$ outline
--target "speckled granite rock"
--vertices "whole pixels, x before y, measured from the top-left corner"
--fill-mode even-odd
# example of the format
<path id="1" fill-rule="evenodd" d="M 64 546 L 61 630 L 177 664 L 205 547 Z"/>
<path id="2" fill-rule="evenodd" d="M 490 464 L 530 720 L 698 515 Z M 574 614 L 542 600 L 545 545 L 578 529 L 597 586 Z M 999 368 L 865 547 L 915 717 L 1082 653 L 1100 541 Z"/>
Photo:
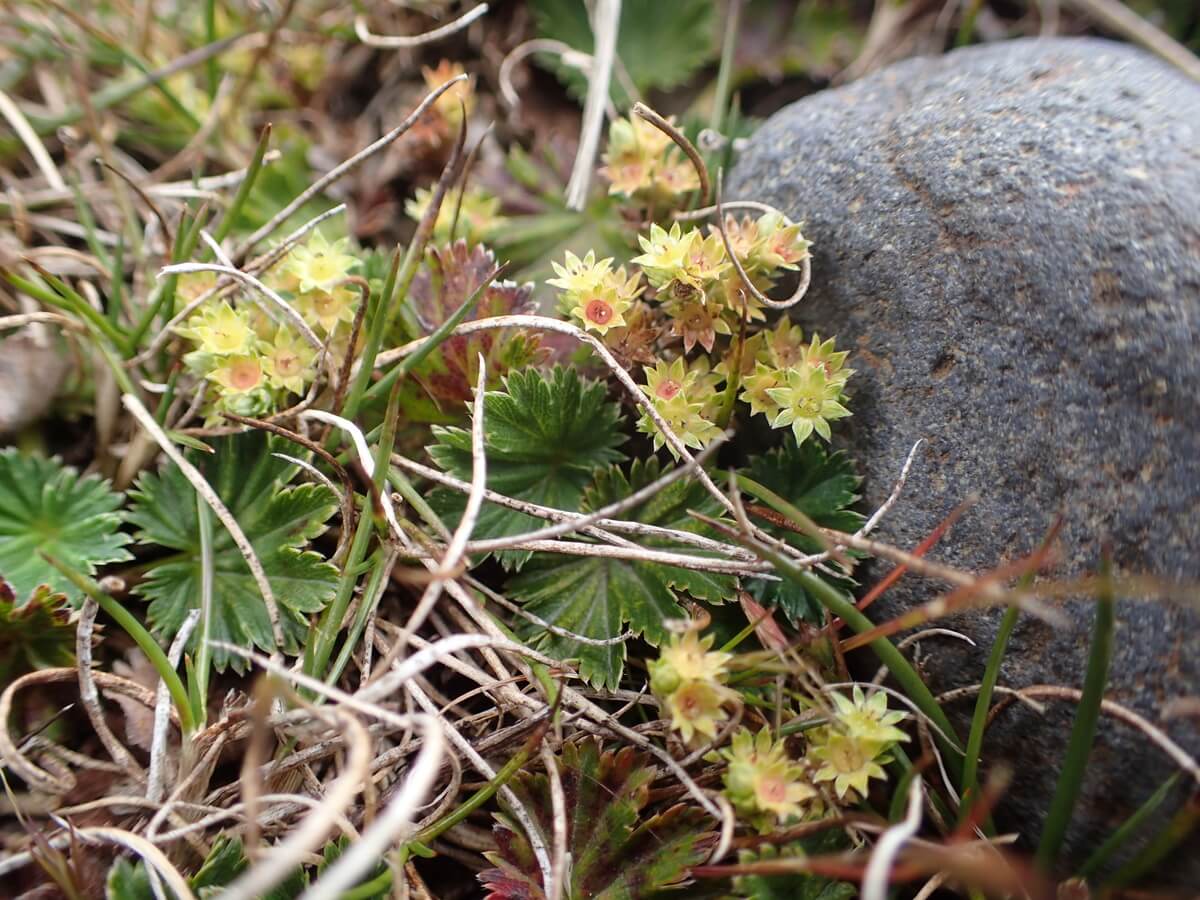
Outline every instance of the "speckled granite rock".
<path id="1" fill-rule="evenodd" d="M 1111 541 L 1118 570 L 1200 579 L 1200 87 L 1136 49 L 1099 40 L 1014 41 L 902 63 L 849 86 L 807 98 L 775 115 L 756 135 L 733 173 L 730 195 L 766 200 L 806 223 L 805 234 L 814 241 L 814 287 L 796 317 L 854 350 L 853 417 L 840 431 L 865 467 L 867 501 L 873 508 L 886 496 L 909 448 L 921 436 L 929 441 L 901 502 L 880 534 L 903 547 L 916 545 L 957 502 L 977 493 L 981 499 L 934 554 L 957 565 L 983 570 L 1034 549 L 1059 511 L 1064 512 L 1063 571 L 1094 571 L 1103 539 Z M 1190 608 L 1134 600 L 1121 604 L 1109 695 L 1157 721 L 1170 698 L 1200 694 L 1200 643 L 1195 598 Z M 1172 769 L 1162 755 L 1131 730 L 1106 718 L 1068 844 L 1075 860 L 1097 844 L 1165 779 Z M 1037 838 L 1074 709 L 1058 703 L 1043 720 L 1023 709 L 1008 709 L 989 733 L 988 760 L 1012 763 L 1016 777 L 1001 821 Z M 1066 606 L 1072 625 L 1061 633 L 1027 617 L 1015 631 L 1001 683 L 1081 685 L 1093 611 L 1080 601 Z M 1001 613 L 993 611 L 948 620 L 978 641 L 978 650 L 942 637 L 924 642 L 923 670 L 937 690 L 977 682 Z M 937 587 L 908 576 L 875 611 L 880 618 L 927 599 Z M 1200 838 L 1167 869 L 1177 882 L 1200 886 Z M 1169 731 L 1193 752 L 1200 751 L 1197 724 L 1174 721 Z M 956 707 L 963 734 L 972 703 Z"/>

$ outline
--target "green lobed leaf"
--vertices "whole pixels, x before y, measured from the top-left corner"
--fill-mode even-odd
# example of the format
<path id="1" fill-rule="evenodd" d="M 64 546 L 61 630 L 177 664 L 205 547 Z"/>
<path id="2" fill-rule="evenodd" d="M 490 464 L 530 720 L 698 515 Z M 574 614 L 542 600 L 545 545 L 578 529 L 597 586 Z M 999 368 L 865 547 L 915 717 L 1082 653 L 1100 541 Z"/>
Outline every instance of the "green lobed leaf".
<path id="1" fill-rule="evenodd" d="M 688 868 L 705 858 L 714 836 L 704 826 L 704 813 L 682 803 L 652 817 L 640 818 L 658 770 L 648 764 L 648 757 L 628 746 L 616 752 L 604 752 L 598 739 L 588 738 L 576 743 L 565 743 L 556 761 L 567 805 L 566 814 L 567 844 L 571 849 L 573 863 L 565 895 L 570 898 L 601 898 L 605 900 L 630 900 L 681 886 L 687 879 Z M 545 897 L 541 874 L 526 834 L 506 815 L 500 815 L 493 830 L 498 850 L 484 854 L 496 866 L 479 874 L 489 900 Z M 554 814 L 547 775 L 522 772 L 509 784 L 530 812 L 545 844 L 552 842 Z"/>
<path id="2" fill-rule="evenodd" d="M 852 461 L 843 451 L 832 451 L 820 442 L 809 440 L 798 446 L 789 433 L 783 444 L 754 459 L 744 473 L 786 500 L 821 526 L 844 532 L 854 532 L 863 524 L 864 517 L 850 507 L 859 500 L 858 488 L 862 478 L 855 473 Z M 819 621 L 819 607 L 801 586 L 788 581 L 774 582 L 755 580 L 748 584 L 748 591 L 764 605 L 780 609 L 794 626 L 801 620 Z M 821 549 L 819 544 L 809 537 L 769 526 L 767 530 L 809 553 L 816 553 Z M 853 581 L 821 576 L 840 590 L 845 590 Z"/>
<path id="3" fill-rule="evenodd" d="M 662 621 L 686 617 L 680 602 L 682 594 L 717 604 L 732 596 L 736 586 L 735 578 L 655 563 L 596 557 L 568 557 L 556 554 L 538 554 L 508 585 L 509 594 L 530 612 L 569 631 L 594 639 L 616 638 L 627 621 L 629 629 L 655 646 L 667 636 Z M 709 529 L 688 514 L 689 509 L 717 517 L 722 510 L 697 481 L 682 479 L 668 485 L 648 501 L 624 514 L 626 519 L 704 534 Z M 614 688 L 619 684 L 626 652 L 624 642 L 600 646 L 587 644 L 531 626 L 525 632 L 543 652 L 562 658 L 579 658 L 581 677 L 598 686 Z M 614 466 L 597 474 L 583 501 L 583 510 L 598 509 L 627 496 L 660 477 L 662 473 L 658 459 L 634 462 L 627 473 Z M 696 550 L 660 540 L 644 540 L 645 547 L 684 549 L 698 555 Z"/>
<path id="4" fill-rule="evenodd" d="M 687 81 L 697 69 L 713 61 L 718 54 L 714 41 L 714 0 L 623 0 L 617 44 L 617 56 L 639 92 L 677 87 Z M 584 0 L 531 0 L 530 4 L 537 24 L 539 37 L 559 40 L 582 52 L 593 53 L 593 37 Z M 556 58 L 547 58 L 546 62 L 574 97 L 581 100 L 586 95 L 587 77 L 577 69 L 567 66 Z M 611 91 L 614 99 L 625 106 L 632 102 L 620 85 L 620 79 L 613 77 Z"/>
<path id="5" fill-rule="evenodd" d="M 856 884 L 834 880 L 811 873 L 736 876 L 733 881 L 734 896 L 748 900 L 851 900 L 859 894 Z M 824 854 L 846 849 L 848 843 L 843 833 L 835 829 L 801 842 L 793 842 L 780 848 L 766 843 L 755 849 L 739 850 L 738 859 L 739 864 Z"/>
<path id="6" fill-rule="evenodd" d="M 198 870 L 189 880 L 189 885 L 199 900 L 215 900 L 248 866 L 241 839 L 220 835 L 215 840 L 210 851 Z M 151 887 L 144 861 L 118 858 L 110 868 L 106 883 L 106 900 L 154 900 L 155 895 Z M 302 867 L 298 867 L 281 882 L 262 896 L 262 900 L 295 900 L 308 885 L 308 878 Z M 174 897 L 173 893 L 167 891 L 167 897 Z"/>
<path id="7" fill-rule="evenodd" d="M 289 485 L 298 467 L 271 455 L 278 442 L 258 432 L 214 440 L 215 453 L 190 455 L 246 534 L 264 568 L 278 603 L 288 655 L 298 654 L 308 630 L 308 615 L 321 611 L 336 591 L 337 571 L 320 554 L 303 548 L 326 529 L 326 522 L 338 507 L 336 497 L 328 487 L 318 484 Z M 158 473 L 143 473 L 131 495 L 135 500 L 129 518 L 138 528 L 139 542 L 179 551 L 150 566 L 147 577 L 135 590 L 150 603 L 147 617 L 155 633 L 170 640 L 191 610 L 199 606 L 201 594 L 201 549 L 194 488 L 173 464 Z M 270 651 L 275 647 L 267 609 L 251 572 L 228 531 L 213 520 L 214 614 L 210 629 L 211 639 Z M 242 659 L 217 648 L 212 656 L 215 667 L 245 669 Z"/>
<path id="8" fill-rule="evenodd" d="M 546 374 L 534 369 L 510 373 L 504 380 L 504 390 L 486 392 L 484 404 L 485 441 L 488 470 L 487 485 L 491 489 L 514 498 L 570 511 L 576 511 L 596 469 L 624 458 L 615 448 L 625 440 L 618 427 L 620 419 L 619 407 L 607 398 L 605 384 L 580 378 L 574 370 L 558 367 Z M 440 467 L 461 480 L 470 481 L 472 468 L 470 430 L 457 427 L 434 427 L 435 444 L 428 448 L 431 457 Z M 497 505 L 485 502 L 472 536 L 477 539 L 509 536 L 541 527 L 545 521 Z M 461 517 L 466 498 L 459 492 L 439 488 L 430 494 L 430 505 L 449 523 L 456 523 Z M 506 565 L 519 567 L 531 554 L 511 552 L 499 555 Z"/>
<path id="9" fill-rule="evenodd" d="M 131 538 L 118 530 L 122 522 L 121 505 L 122 495 L 112 490 L 106 480 L 94 475 L 80 477 L 77 471 L 56 460 L 23 454 L 13 447 L 0 452 L 0 576 L 10 584 L 16 597 L 29 597 L 42 584 L 76 602 L 82 598 L 82 592 L 39 554 L 46 552 L 73 569 L 91 577 L 99 565 L 131 559 L 125 546 Z"/>
<path id="10" fill-rule="evenodd" d="M 75 625 L 72 619 L 72 611 L 65 595 L 54 592 L 44 585 L 37 588 L 31 597 L 18 604 L 10 585 L 0 578 L 0 689 L 24 673 L 38 669 L 70 666 L 74 664 Z"/>

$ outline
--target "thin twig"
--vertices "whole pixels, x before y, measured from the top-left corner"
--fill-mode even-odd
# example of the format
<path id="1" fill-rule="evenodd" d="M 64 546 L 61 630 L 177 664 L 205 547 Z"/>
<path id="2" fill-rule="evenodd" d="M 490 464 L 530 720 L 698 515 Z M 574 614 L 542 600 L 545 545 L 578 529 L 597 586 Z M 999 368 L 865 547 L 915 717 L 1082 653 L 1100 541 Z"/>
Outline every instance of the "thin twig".
<path id="1" fill-rule="evenodd" d="M 481 3 L 456 19 L 444 25 L 416 35 L 378 35 L 371 32 L 367 25 L 366 16 L 360 13 L 354 18 L 354 32 L 361 42 L 369 46 L 387 49 L 403 49 L 412 48 L 435 42 L 463 30 L 487 13 L 489 8 L 487 3 Z"/>

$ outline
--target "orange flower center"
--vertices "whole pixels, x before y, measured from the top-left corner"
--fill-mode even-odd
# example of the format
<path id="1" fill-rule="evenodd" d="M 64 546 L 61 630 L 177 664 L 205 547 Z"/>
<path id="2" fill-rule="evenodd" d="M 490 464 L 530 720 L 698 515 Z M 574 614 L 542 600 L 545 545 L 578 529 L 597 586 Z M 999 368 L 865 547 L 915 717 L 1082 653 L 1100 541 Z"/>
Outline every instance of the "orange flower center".
<path id="1" fill-rule="evenodd" d="M 681 389 L 681 383 L 671 379 L 667 379 L 659 384 L 655 392 L 658 398 L 664 400 L 669 400 L 678 394 Z"/>
<path id="2" fill-rule="evenodd" d="M 274 357 L 275 368 L 281 374 L 287 376 L 298 373 L 301 367 L 298 355 L 289 351 L 277 351 Z"/>
<path id="3" fill-rule="evenodd" d="M 599 325 L 607 325 L 616 314 L 611 304 L 599 298 L 594 298 L 587 303 L 585 309 L 585 317 L 590 321 Z"/>
<path id="4" fill-rule="evenodd" d="M 781 803 L 785 801 L 787 792 L 785 783 L 779 777 L 767 776 L 762 778 L 759 784 L 759 794 L 762 799 L 770 803 Z"/>
<path id="5" fill-rule="evenodd" d="M 245 361 L 232 364 L 230 371 L 230 383 L 236 390 L 243 391 L 249 390 L 257 385 L 262 375 L 257 361 Z"/>

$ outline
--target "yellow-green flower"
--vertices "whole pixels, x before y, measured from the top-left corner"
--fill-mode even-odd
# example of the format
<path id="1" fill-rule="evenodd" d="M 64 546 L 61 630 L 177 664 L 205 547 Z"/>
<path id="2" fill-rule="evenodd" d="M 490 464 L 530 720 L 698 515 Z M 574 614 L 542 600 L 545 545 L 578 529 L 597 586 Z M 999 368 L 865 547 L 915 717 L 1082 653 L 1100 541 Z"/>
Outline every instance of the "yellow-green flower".
<path id="1" fill-rule="evenodd" d="M 670 718 L 670 727 L 679 733 L 685 744 L 699 743 L 698 738 L 712 739 L 716 737 L 719 724 L 729 718 L 723 706 L 735 698 L 736 694 L 728 688 L 710 681 L 692 680 L 683 683 L 674 691 L 664 698 L 663 704 Z"/>
<path id="2" fill-rule="evenodd" d="M 597 261 L 595 251 L 590 251 L 581 259 L 568 250 L 565 256 L 565 266 L 552 261 L 551 266 L 558 277 L 546 280 L 548 284 L 559 288 L 563 293 L 564 302 L 572 304 L 580 297 L 597 291 L 606 285 L 612 270 L 612 258 L 607 258 Z"/>
<path id="3" fill-rule="evenodd" d="M 756 361 L 753 373 L 743 377 L 740 399 L 750 405 L 752 415 L 763 414 L 770 420 L 780 412 L 780 404 L 770 395 L 770 391 L 779 387 L 782 382 L 782 374 L 780 370 Z"/>
<path id="4" fill-rule="evenodd" d="M 330 242 L 318 231 L 312 234 L 306 243 L 298 245 L 292 249 L 285 264 L 288 270 L 296 278 L 296 290 L 302 293 L 311 292 L 332 292 L 349 274 L 351 269 L 358 265 L 358 259 L 345 251 L 349 244 L 349 238 L 343 238 Z"/>
<path id="5" fill-rule="evenodd" d="M 642 290 L 639 273 L 628 276 L 624 267 L 611 271 L 611 258 L 597 262 L 591 252 L 582 260 L 567 251 L 565 267 L 552 263 L 559 277 L 547 282 L 563 289 L 559 304 L 567 314 L 579 320 L 584 327 L 603 335 L 611 328 L 623 327 L 627 324 L 624 316 Z"/>
<path id="6" fill-rule="evenodd" d="M 672 635 L 668 643 L 659 649 L 659 658 L 648 663 L 651 688 L 656 695 L 664 696 L 673 692 L 686 680 L 711 681 L 718 684 L 723 683 L 732 654 L 710 650 L 715 638 L 713 634 L 701 639 L 698 630 L 691 629 L 682 635 Z"/>
<path id="7" fill-rule="evenodd" d="M 788 757 L 783 740 L 773 741 L 769 730 L 764 727 L 755 735 L 743 727 L 734 736 L 729 747 L 719 751 L 719 756 L 728 762 L 723 777 L 725 792 L 737 810 L 762 832 L 803 814 L 810 803 L 818 798 L 818 792 L 807 780 L 802 766 Z"/>
<path id="8" fill-rule="evenodd" d="M 471 188 L 463 192 L 452 192 L 444 198 L 434 225 L 433 236 L 435 244 L 444 244 L 450 242 L 456 207 L 458 211 L 458 221 L 454 236 L 464 238 L 469 245 L 487 241 L 504 223 L 504 217 L 500 215 L 500 199 L 480 188 Z M 405 205 L 406 214 L 414 221 L 419 222 L 425 214 L 432 200 L 433 191 L 419 187 Z"/>
<path id="9" fill-rule="evenodd" d="M 751 258 L 755 266 L 769 272 L 779 268 L 794 269 L 809 253 L 811 242 L 803 238 L 799 224 L 789 224 L 779 213 L 768 213 L 758 219 L 757 228 L 761 238 L 755 247 Z"/>
<path id="10" fill-rule="evenodd" d="M 721 278 L 730 265 L 719 235 L 711 234 L 704 238 L 696 228 L 683 233 L 678 222 L 668 232 L 657 225 L 652 225 L 650 237 L 639 236 L 639 242 L 645 253 L 632 261 L 642 267 L 650 283 L 661 291 L 668 291 L 678 299 L 690 299 L 698 296 L 701 302 L 708 302 L 707 289 Z"/>
<path id="11" fill-rule="evenodd" d="M 295 394 L 303 394 L 306 385 L 313 377 L 312 364 L 318 351 L 291 329 L 280 327 L 270 342 L 263 342 L 260 346 L 263 370 L 270 384 Z"/>
<path id="12" fill-rule="evenodd" d="M 328 334 L 332 334 L 340 323 L 353 323 L 360 298 L 359 292 L 347 286 L 341 286 L 328 291 L 317 290 L 302 294 L 297 299 L 294 306 L 303 318 L 312 326 L 319 326 Z"/>
<path id="13" fill-rule="evenodd" d="M 651 187 L 668 148 L 672 143 L 669 137 L 654 126 L 638 117 L 616 119 L 610 127 L 607 146 L 603 155 L 601 173 L 610 183 L 610 193 L 632 196 Z"/>
<path id="14" fill-rule="evenodd" d="M 874 747 L 877 755 L 896 743 L 910 739 L 897 725 L 906 718 L 906 713 L 889 710 L 886 693 L 878 690 L 866 698 L 860 687 L 854 686 L 852 697 L 836 692 L 830 693 L 835 709 L 834 714 L 844 733 L 868 747 Z"/>
<path id="15" fill-rule="evenodd" d="M 817 761 L 819 766 L 812 778 L 817 783 L 832 781 L 837 797 L 844 800 L 851 790 L 861 797 L 867 795 L 869 778 L 885 779 L 886 775 L 876 755 L 876 748 L 873 744 L 832 729 L 819 729 L 814 731 L 813 738 L 808 754 Z"/>
<path id="16" fill-rule="evenodd" d="M 641 267 L 651 285 L 657 288 L 663 288 L 680 276 L 684 271 L 692 254 L 692 247 L 701 240 L 699 231 L 694 229 L 684 233 L 679 223 L 674 223 L 669 231 L 652 223 L 649 237 L 639 235 L 638 240 L 644 253 L 631 261 Z"/>
<path id="17" fill-rule="evenodd" d="M 691 352 L 694 346 L 698 343 L 707 351 L 712 351 L 717 334 L 728 335 L 732 333 L 729 323 L 720 315 L 720 311 L 713 306 L 707 306 L 698 300 L 675 301 L 665 306 L 671 321 L 673 333 L 682 339 L 685 353 Z"/>
<path id="18" fill-rule="evenodd" d="M 654 367 L 643 367 L 646 383 L 644 391 L 668 426 L 689 448 L 701 449 L 721 434 L 721 429 L 707 417 L 708 407 L 715 394 L 715 385 L 720 383 L 721 376 L 709 372 L 706 360 L 690 369 L 682 358 L 678 358 L 670 363 L 659 360 Z M 647 413 L 638 422 L 638 430 L 653 437 L 655 450 L 661 447 L 667 442 L 656 424 Z M 667 446 L 673 456 L 680 456 L 675 448 Z"/>
<path id="19" fill-rule="evenodd" d="M 699 188 L 699 176 L 691 162 L 682 154 L 669 151 L 663 161 L 653 171 L 653 189 L 656 193 L 672 198 Z"/>
<path id="20" fill-rule="evenodd" d="M 226 300 L 216 304 L 206 304 L 183 325 L 175 330 L 178 334 L 193 341 L 200 352 L 220 356 L 246 353 L 254 347 L 255 335 L 246 312 L 234 309 Z"/>
<path id="21" fill-rule="evenodd" d="M 836 351 L 834 338 L 830 338 L 822 342 L 818 335 L 814 334 L 808 347 L 804 354 L 804 359 L 808 364 L 820 367 L 824 370 L 827 380 L 831 383 L 837 382 L 844 385 L 856 370 L 844 367 L 850 351 Z"/>
<path id="22" fill-rule="evenodd" d="M 224 393 L 248 393 L 265 385 L 265 376 L 260 358 L 252 355 L 231 356 L 221 360 L 219 365 L 210 371 L 206 377 L 221 387 Z"/>
<path id="23" fill-rule="evenodd" d="M 781 318 L 774 329 L 762 332 L 765 342 L 760 353 L 761 361 L 777 369 L 785 370 L 795 367 L 805 359 L 807 351 L 803 331 L 800 326 L 793 324 L 786 316 Z"/>
<path id="24" fill-rule="evenodd" d="M 790 425 L 798 445 L 815 431 L 827 441 L 831 438 L 830 421 L 852 415 L 839 401 L 843 383 L 828 380 L 823 367 L 803 363 L 799 367 L 787 370 L 785 383 L 779 387 L 766 389 L 766 395 L 781 407 L 771 421 L 771 427 L 778 428 Z"/>

